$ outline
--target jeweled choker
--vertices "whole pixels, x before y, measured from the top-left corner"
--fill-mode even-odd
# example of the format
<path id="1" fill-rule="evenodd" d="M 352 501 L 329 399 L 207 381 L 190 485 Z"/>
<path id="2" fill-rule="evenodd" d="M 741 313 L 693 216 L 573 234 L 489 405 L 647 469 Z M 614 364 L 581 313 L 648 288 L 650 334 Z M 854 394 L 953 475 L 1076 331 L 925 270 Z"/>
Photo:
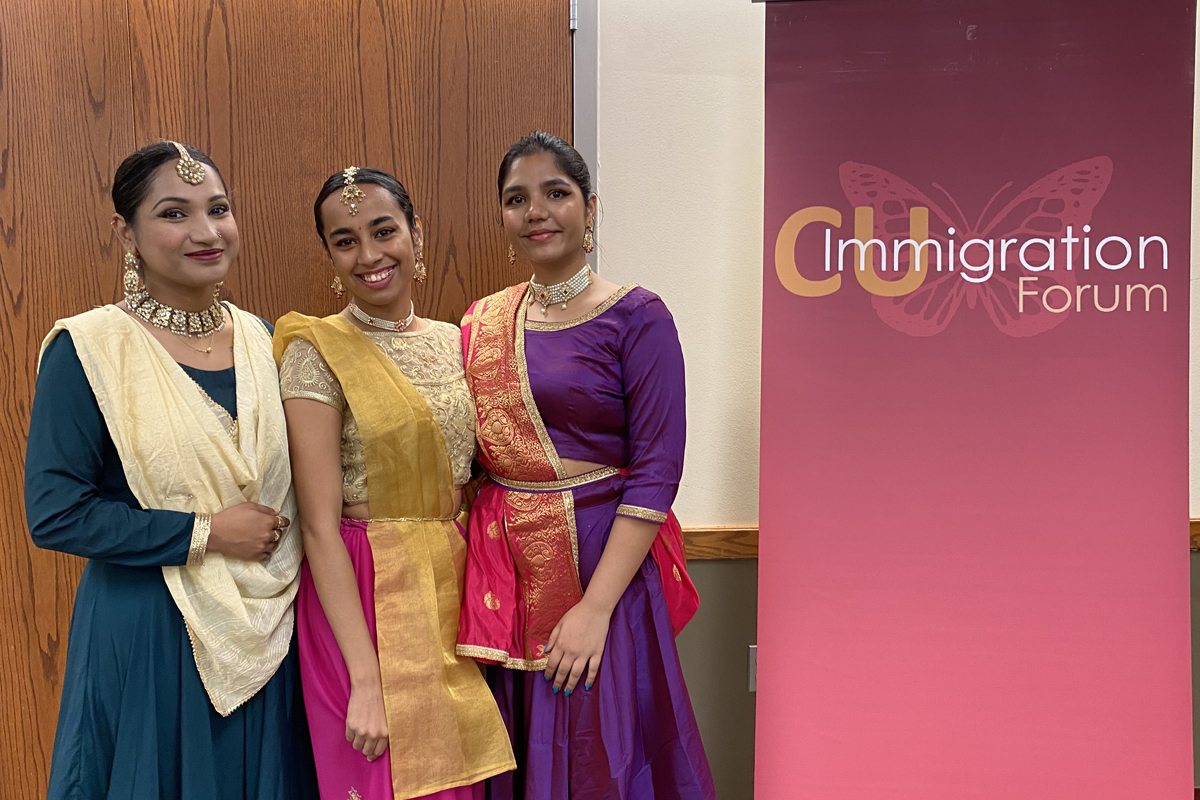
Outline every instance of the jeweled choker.
<path id="1" fill-rule="evenodd" d="M 402 321 L 393 321 L 374 317 L 361 310 L 352 299 L 348 305 L 353 315 L 362 322 L 368 325 L 393 332 L 402 332 L 413 323 L 415 316 L 415 306 L 410 300 L 410 314 Z"/>
<path id="2" fill-rule="evenodd" d="M 569 301 L 587 289 L 591 282 L 591 275 L 590 266 L 585 264 L 582 269 L 566 281 L 548 286 L 536 283 L 531 276 L 530 283 L 529 304 L 536 302 L 540 303 L 544 316 L 548 311 L 549 306 L 561 303 L 561 308 L 565 310 Z"/>
<path id="3" fill-rule="evenodd" d="M 126 287 L 125 299 L 131 311 L 138 317 L 158 328 L 168 330 L 177 335 L 195 338 L 201 338 L 222 330 L 225 324 L 225 317 L 220 304 L 219 291 L 214 292 L 213 303 L 209 308 L 199 312 L 191 312 L 173 308 L 155 300 L 144 287 L 132 292 Z"/>

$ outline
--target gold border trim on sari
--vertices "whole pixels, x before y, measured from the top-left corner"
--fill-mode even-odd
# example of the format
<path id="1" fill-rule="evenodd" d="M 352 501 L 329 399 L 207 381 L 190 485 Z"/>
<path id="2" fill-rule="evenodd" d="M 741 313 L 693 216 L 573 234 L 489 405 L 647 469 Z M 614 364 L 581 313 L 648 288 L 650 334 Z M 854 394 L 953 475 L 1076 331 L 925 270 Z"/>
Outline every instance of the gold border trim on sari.
<path id="1" fill-rule="evenodd" d="M 587 485 L 619 474 L 620 470 L 614 467 L 603 467 L 580 475 L 553 481 L 527 481 L 513 480 L 489 473 L 491 480 L 502 487 L 514 491 L 549 492 L 559 492 Z"/>
<path id="2" fill-rule="evenodd" d="M 515 359 L 518 373 L 521 395 L 528 415 L 536 431 L 538 439 L 558 478 L 564 478 L 564 468 L 545 426 L 532 394 L 526 357 L 524 333 L 528 307 L 525 297 L 530 290 L 526 289 L 519 299 L 514 334 Z"/>
<path id="3" fill-rule="evenodd" d="M 541 331 L 556 331 L 568 329 L 586 323 L 607 311 L 639 285 L 634 283 L 622 287 L 615 292 L 590 311 L 575 319 L 561 322 L 550 322 L 534 320 L 527 320 L 524 326 L 526 330 Z"/>
<path id="4" fill-rule="evenodd" d="M 616 508 L 616 514 L 661 524 L 667 520 L 667 513 L 633 505 L 621 504 Z"/>
<path id="5" fill-rule="evenodd" d="M 567 519 L 569 530 L 570 540 L 572 551 L 572 559 L 575 571 L 576 581 L 579 582 L 578 574 L 579 562 L 578 535 L 573 493 L 569 490 L 562 493 Z"/>
<path id="6" fill-rule="evenodd" d="M 548 666 L 548 658 L 533 661 L 522 659 L 511 658 L 507 652 L 502 650 L 468 645 L 457 645 L 456 654 L 460 656 L 474 658 L 495 663 L 508 669 L 526 671 L 542 671 Z"/>

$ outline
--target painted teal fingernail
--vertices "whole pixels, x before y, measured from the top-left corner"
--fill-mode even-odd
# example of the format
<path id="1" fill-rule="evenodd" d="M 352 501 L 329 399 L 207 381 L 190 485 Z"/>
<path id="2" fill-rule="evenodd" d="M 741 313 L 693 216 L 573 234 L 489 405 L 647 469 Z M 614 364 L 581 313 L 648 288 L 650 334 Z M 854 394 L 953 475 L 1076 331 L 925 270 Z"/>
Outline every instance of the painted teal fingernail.
<path id="1" fill-rule="evenodd" d="M 590 690 L 592 684 L 590 682 L 585 684 L 585 690 Z"/>
<path id="2" fill-rule="evenodd" d="M 569 697 L 572 691 L 571 689 L 566 689 L 564 693 L 565 696 Z"/>
<path id="3" fill-rule="evenodd" d="M 544 678 L 546 682 L 549 682 L 551 679 L 551 677 L 547 675 L 544 675 Z"/>
<path id="4" fill-rule="evenodd" d="M 559 687 L 555 686 L 552 690 L 552 694 L 557 695 L 558 691 L 559 691 Z"/>

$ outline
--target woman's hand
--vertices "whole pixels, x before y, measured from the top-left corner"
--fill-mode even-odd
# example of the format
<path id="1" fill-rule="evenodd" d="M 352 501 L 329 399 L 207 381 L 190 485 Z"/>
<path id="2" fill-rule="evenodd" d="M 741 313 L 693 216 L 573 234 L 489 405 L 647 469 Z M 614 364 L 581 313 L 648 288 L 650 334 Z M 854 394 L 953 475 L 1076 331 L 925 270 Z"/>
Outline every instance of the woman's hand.
<path id="1" fill-rule="evenodd" d="M 290 523 L 289 519 L 278 516 L 278 511 L 255 503 L 242 503 L 212 515 L 207 549 L 239 560 L 268 562 L 276 548 L 283 531 Z"/>
<path id="2" fill-rule="evenodd" d="M 579 679 L 586 672 L 585 689 L 589 689 L 597 676 L 606 643 L 612 612 L 646 558 L 659 527 L 658 523 L 617 515 L 601 558 L 589 582 L 582 601 L 566 613 L 552 632 L 547 645 L 546 680 L 555 680 L 555 691 L 564 687 L 568 694 L 574 690 Z"/>
<path id="3" fill-rule="evenodd" d="M 381 756 L 388 748 L 388 730 L 381 685 L 377 680 L 373 685 L 357 686 L 352 684 L 346 719 L 346 739 L 351 742 L 354 749 L 363 753 L 369 762 Z"/>
<path id="4" fill-rule="evenodd" d="M 586 670 L 585 689 L 589 689 L 597 675 L 603 655 L 610 623 L 611 610 L 598 607 L 585 596 L 582 601 L 565 613 L 550 635 L 547 648 L 548 663 L 544 674 L 547 681 L 554 681 L 554 693 L 562 688 L 568 696 L 574 689 Z"/>

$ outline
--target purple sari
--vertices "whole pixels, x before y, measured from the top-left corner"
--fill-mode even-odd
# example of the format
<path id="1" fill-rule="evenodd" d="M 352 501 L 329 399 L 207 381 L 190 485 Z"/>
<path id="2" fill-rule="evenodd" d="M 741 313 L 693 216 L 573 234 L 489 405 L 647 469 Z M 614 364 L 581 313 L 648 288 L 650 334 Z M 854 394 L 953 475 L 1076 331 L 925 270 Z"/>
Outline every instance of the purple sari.
<path id="1" fill-rule="evenodd" d="M 648 555 L 614 609 L 602 665 L 591 689 L 556 695 L 532 662 L 520 669 L 489 667 L 489 679 L 512 739 L 519 769 L 489 780 L 490 798 L 504 800 L 715 800 L 712 780 L 679 663 L 668 604 L 658 562 Z M 642 288 L 626 287 L 581 319 L 560 325 L 528 321 L 523 337 L 528 386 L 556 458 L 571 458 L 624 469 L 566 490 L 573 512 L 579 585 L 585 590 L 598 564 L 617 514 L 661 522 L 667 517 L 681 478 L 685 432 L 684 375 L 682 354 L 672 318 L 660 298 Z M 466 609 L 473 599 L 470 595 L 472 561 L 468 556 Z"/>

